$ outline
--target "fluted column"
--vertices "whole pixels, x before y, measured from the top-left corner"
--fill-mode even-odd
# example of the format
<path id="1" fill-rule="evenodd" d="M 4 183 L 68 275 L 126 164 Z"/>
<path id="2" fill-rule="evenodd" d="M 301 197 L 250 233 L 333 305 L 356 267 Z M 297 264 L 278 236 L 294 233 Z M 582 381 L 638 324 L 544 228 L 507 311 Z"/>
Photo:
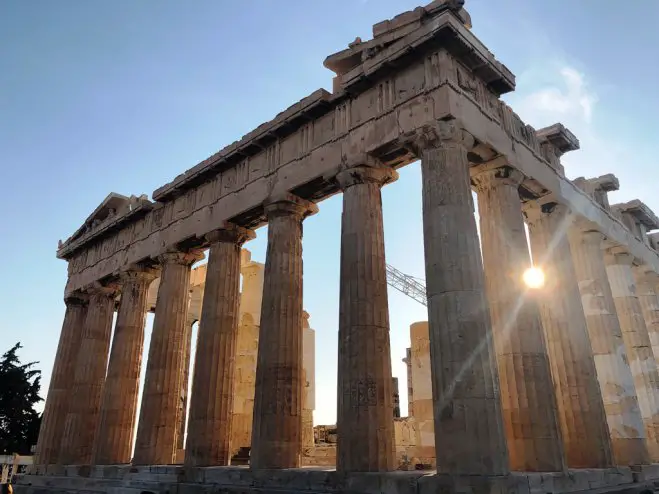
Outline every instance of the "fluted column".
<path id="1" fill-rule="evenodd" d="M 174 463 L 176 453 L 180 408 L 180 393 L 183 377 L 182 371 L 185 349 L 186 324 L 188 307 L 188 295 L 191 265 L 202 257 L 197 253 L 169 252 L 158 257 L 162 268 L 148 358 L 133 460 L 134 465 L 165 465 Z"/>
<path id="2" fill-rule="evenodd" d="M 659 374 L 651 343 L 643 315 L 640 302 L 636 294 L 636 288 L 632 268 L 633 256 L 620 249 L 612 249 L 606 256 L 606 268 L 612 291 L 628 359 L 630 364 L 642 417 L 645 426 L 647 447 L 650 459 L 654 463 L 659 462 Z"/>
<path id="3" fill-rule="evenodd" d="M 617 465 L 635 465 L 648 463 L 648 455 L 645 443 L 645 432 L 630 366 L 627 356 L 601 248 L 604 237 L 600 232 L 591 230 L 583 225 L 577 224 L 569 229 L 569 240 L 591 344 L 600 388 L 605 409 L 614 458 Z"/>
<path id="4" fill-rule="evenodd" d="M 471 192 L 467 151 L 474 143 L 473 138 L 461 129 L 458 121 L 441 121 L 420 131 L 412 142 L 421 158 L 423 206 L 424 239 L 434 413 L 434 425 L 438 472 L 460 474 L 503 474 L 510 470 L 499 397 L 499 384 L 492 340 L 492 331 L 489 310 L 485 295 L 484 276 Z"/>
<path id="5" fill-rule="evenodd" d="M 76 360 L 69 410 L 64 425 L 61 460 L 62 464 L 90 464 L 97 433 L 102 393 L 105 380 L 117 288 L 116 286 L 102 286 L 98 283 L 89 290 L 90 298 L 81 337 L 80 346 Z"/>
<path id="6" fill-rule="evenodd" d="M 538 301 L 549 354 L 567 463 L 570 468 L 602 468 L 612 465 L 612 453 L 603 401 L 601 395 L 579 289 L 567 235 L 572 219 L 567 209 L 561 205 L 552 202 L 541 206 L 534 203 L 527 205 L 526 213 L 534 263 L 545 272 L 545 285 L 538 293 Z"/>
<path id="7" fill-rule="evenodd" d="M 237 333 L 240 284 L 240 257 L 241 245 L 246 241 L 255 237 L 255 232 L 227 223 L 223 228 L 206 235 L 210 245 L 209 256 L 195 362 L 185 462 L 189 466 L 228 465 L 231 455 L 230 445 Z"/>
<path id="8" fill-rule="evenodd" d="M 93 463 L 99 465 L 125 464 L 130 462 L 132 450 L 143 348 L 148 288 L 157 275 L 155 270 L 136 267 L 121 274 L 122 290 L 101 405 L 99 429 L 93 456 Z"/>
<path id="9" fill-rule="evenodd" d="M 266 205 L 265 210 L 268 220 L 268 237 L 257 363 L 250 466 L 254 469 L 281 468 L 300 467 L 302 412 L 302 380 L 303 376 L 302 327 L 302 222 L 304 217 L 317 211 L 315 204 L 291 196 Z"/>
<path id="10" fill-rule="evenodd" d="M 175 463 L 183 462 L 183 458 L 179 459 L 178 455 L 184 451 L 186 443 L 186 425 L 188 406 L 191 394 L 191 390 L 189 390 L 192 341 L 192 331 L 195 320 L 190 316 L 190 306 L 194 291 L 191 289 L 188 296 L 188 315 L 185 323 L 184 346 L 181 373 L 182 371 L 181 387 L 179 395 L 179 406 L 180 410 L 177 416 L 177 433 L 175 455 Z"/>
<path id="11" fill-rule="evenodd" d="M 492 323 L 492 329 L 499 373 L 503 417 L 512 471 L 561 471 L 564 467 L 563 447 L 557 419 L 557 409 L 546 345 L 543 334 L 537 302 L 523 282 L 523 273 L 531 264 L 518 189 L 523 177 L 520 171 L 507 167 L 483 170 L 472 176 L 477 190 L 485 281 Z"/>
<path id="12" fill-rule="evenodd" d="M 637 290 L 637 295 L 640 302 L 649 336 L 655 358 L 659 366 L 659 275 L 646 266 L 639 266 L 634 268 Z"/>
<path id="13" fill-rule="evenodd" d="M 72 391 L 76 360 L 80 346 L 82 333 L 87 309 L 88 298 L 86 294 L 77 293 L 65 299 L 66 310 L 55 358 L 48 392 L 40 427 L 40 431 L 34 461 L 34 465 L 43 465 L 58 464 L 60 460 L 60 449 L 65 421 L 72 399 Z"/>
<path id="14" fill-rule="evenodd" d="M 392 378 L 388 304 L 381 191 L 381 186 L 396 179 L 398 174 L 391 169 L 361 166 L 340 172 L 337 179 L 343 191 L 343 210 L 342 214 L 338 369 L 337 438 L 337 470 L 347 472 L 368 472 L 393 470 L 395 457 L 394 440 Z"/>

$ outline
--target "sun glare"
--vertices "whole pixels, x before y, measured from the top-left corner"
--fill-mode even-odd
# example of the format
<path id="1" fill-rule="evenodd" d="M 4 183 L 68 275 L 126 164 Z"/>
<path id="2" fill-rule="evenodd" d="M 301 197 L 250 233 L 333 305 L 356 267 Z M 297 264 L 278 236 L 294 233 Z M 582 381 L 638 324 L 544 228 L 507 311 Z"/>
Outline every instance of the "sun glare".
<path id="1" fill-rule="evenodd" d="M 531 267 L 526 270 L 523 275 L 523 281 L 529 288 L 534 289 L 538 289 L 544 287 L 545 278 L 544 274 L 542 270 L 536 267 Z"/>

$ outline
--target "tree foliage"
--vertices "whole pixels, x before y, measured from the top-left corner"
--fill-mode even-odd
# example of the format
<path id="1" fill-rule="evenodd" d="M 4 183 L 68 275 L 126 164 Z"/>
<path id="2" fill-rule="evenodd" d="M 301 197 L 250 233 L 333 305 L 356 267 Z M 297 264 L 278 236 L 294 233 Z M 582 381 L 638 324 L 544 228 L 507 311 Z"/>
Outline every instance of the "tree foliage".
<path id="1" fill-rule="evenodd" d="M 33 407 L 42 400 L 39 396 L 41 371 L 34 368 L 36 362 L 22 364 L 16 352 L 23 346 L 18 342 L 0 358 L 0 454 L 11 454 L 15 453 L 29 455 L 31 447 L 36 444 L 38 436 L 41 417 Z"/>

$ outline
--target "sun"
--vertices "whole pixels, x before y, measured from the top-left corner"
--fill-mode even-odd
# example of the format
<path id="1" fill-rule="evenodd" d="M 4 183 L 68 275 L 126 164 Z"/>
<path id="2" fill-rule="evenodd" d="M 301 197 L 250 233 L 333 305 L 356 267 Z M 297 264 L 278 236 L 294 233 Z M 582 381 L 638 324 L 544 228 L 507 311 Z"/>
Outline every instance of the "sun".
<path id="1" fill-rule="evenodd" d="M 544 272 L 539 268 L 535 267 L 531 267 L 526 270 L 523 275 L 523 280 L 527 287 L 533 289 L 538 289 L 544 287 L 545 277 Z"/>

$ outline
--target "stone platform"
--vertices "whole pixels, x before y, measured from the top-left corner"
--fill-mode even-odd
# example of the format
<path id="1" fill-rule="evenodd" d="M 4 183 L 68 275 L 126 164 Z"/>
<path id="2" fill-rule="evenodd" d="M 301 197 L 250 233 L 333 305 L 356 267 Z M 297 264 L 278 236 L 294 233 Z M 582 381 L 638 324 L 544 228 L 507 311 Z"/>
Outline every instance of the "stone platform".
<path id="1" fill-rule="evenodd" d="M 73 466 L 50 469 L 43 475 L 25 474 L 16 479 L 14 489 L 17 494 L 65 493 L 150 494 L 267 493 L 294 494 L 339 493 L 362 494 L 556 494 L 573 492 L 643 494 L 659 491 L 659 464 L 636 470 L 625 468 L 574 470 L 562 473 L 515 473 L 499 477 L 439 475 L 432 471 L 375 473 L 342 475 L 332 469 L 310 468 L 270 471 L 253 471 L 246 467 L 215 467 L 186 469 L 181 466 L 134 467 L 128 466 Z"/>

